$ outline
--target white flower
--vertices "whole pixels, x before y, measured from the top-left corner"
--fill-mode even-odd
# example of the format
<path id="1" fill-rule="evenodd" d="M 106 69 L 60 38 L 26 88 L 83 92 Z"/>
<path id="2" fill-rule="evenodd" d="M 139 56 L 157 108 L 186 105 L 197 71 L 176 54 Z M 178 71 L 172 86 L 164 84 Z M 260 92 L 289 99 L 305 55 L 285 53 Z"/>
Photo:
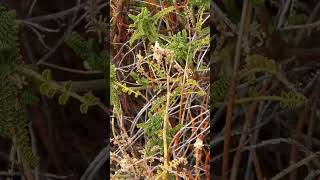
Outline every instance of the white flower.
<path id="1" fill-rule="evenodd" d="M 157 59 L 155 60 L 160 61 L 161 60 L 163 56 L 162 55 L 162 49 L 157 41 L 156 40 L 154 47 L 153 48 L 154 52 L 153 55 L 154 59 Z"/>
<path id="2" fill-rule="evenodd" d="M 136 56 L 140 63 L 143 59 L 143 57 L 140 53 L 140 51 Z"/>
<path id="3" fill-rule="evenodd" d="M 168 49 L 167 49 L 160 47 L 160 44 L 156 41 L 154 46 L 153 47 L 153 51 L 154 51 L 153 55 L 154 59 L 156 59 L 159 64 L 163 58 L 163 57 L 167 57 L 172 56 L 174 52 Z"/>
<path id="4" fill-rule="evenodd" d="M 197 149 L 201 149 L 203 146 L 203 141 L 199 138 L 197 138 L 195 144 L 194 142 L 194 147 Z"/>

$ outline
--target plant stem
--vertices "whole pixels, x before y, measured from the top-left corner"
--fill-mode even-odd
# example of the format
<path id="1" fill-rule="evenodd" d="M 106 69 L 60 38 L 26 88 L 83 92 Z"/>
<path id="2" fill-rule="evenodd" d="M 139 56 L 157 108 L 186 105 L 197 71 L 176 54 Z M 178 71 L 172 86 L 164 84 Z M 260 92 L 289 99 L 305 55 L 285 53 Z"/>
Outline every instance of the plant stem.
<path id="1" fill-rule="evenodd" d="M 230 97 L 228 101 L 227 110 L 226 125 L 224 135 L 224 143 L 223 154 L 222 175 L 222 180 L 226 180 L 228 179 L 228 175 L 227 174 L 229 167 L 229 150 L 231 134 L 231 130 L 233 111 L 235 100 L 235 93 L 237 82 L 238 71 L 240 62 L 242 38 L 244 33 L 245 28 L 245 24 L 247 16 L 247 10 L 249 2 L 249 0 L 244 0 L 243 5 L 242 13 L 241 17 L 240 30 L 237 42 L 235 58 L 233 72 L 231 81 L 230 85 L 229 96 Z"/>
<path id="2" fill-rule="evenodd" d="M 18 72 L 22 73 L 35 79 L 42 82 L 47 82 L 47 80 L 42 77 L 41 74 L 40 74 L 36 72 L 31 69 L 27 68 L 26 67 L 17 65 L 15 68 Z M 64 88 L 60 84 L 55 81 L 50 81 L 48 82 L 52 88 L 61 92 L 64 92 Z M 71 97 L 72 97 L 79 100 L 80 102 L 84 102 L 86 101 L 83 97 L 78 94 L 74 92 L 69 92 Z M 109 114 L 109 112 L 106 107 L 105 107 L 103 103 L 100 102 L 96 105 L 101 109 L 107 114 Z"/>
<path id="3" fill-rule="evenodd" d="M 170 85 L 170 72 L 169 74 L 171 67 L 172 63 L 170 63 L 170 66 L 167 75 L 167 88 L 166 103 L 164 115 L 163 133 L 163 138 L 164 156 L 164 171 L 162 177 L 163 180 L 166 180 L 167 178 L 167 173 L 169 165 L 170 158 L 169 153 L 167 138 L 167 133 L 169 118 L 168 113 L 170 105 L 170 98 L 171 94 Z"/>
<path id="4" fill-rule="evenodd" d="M 242 104 L 255 102 L 266 101 L 276 101 L 280 102 L 283 101 L 287 101 L 287 99 L 279 96 L 259 96 L 255 97 L 251 97 L 241 98 L 234 101 L 234 104 Z M 225 106 L 228 104 L 226 103 L 216 103 L 216 106 L 221 107 L 221 106 Z"/>

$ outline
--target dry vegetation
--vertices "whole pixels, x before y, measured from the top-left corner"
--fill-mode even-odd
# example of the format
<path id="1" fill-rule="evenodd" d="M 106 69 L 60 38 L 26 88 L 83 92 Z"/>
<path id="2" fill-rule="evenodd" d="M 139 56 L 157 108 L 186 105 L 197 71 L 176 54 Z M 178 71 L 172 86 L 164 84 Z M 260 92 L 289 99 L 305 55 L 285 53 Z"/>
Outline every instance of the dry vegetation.
<path id="1" fill-rule="evenodd" d="M 42 1 L 32 0 L 1 0 L 0 5 L 0 179 L 25 179 L 29 180 L 64 179 L 78 180 L 105 179 L 109 174 L 112 179 L 171 179 L 257 180 L 271 179 L 308 180 L 320 178 L 320 135 L 318 131 L 320 116 L 319 106 L 320 86 L 320 4 L 318 0 L 133 0 L 111 0 L 109 4 L 104 0 Z M 110 89 L 104 84 L 110 75 Z M 105 18 L 109 7 L 110 19 Z M 106 95 L 106 89 L 110 92 L 110 96 Z M 110 136 L 110 144 L 105 145 Z M 102 169 L 103 165 L 111 171 Z M 111 104 L 108 108 L 108 98 Z"/>
<path id="2" fill-rule="evenodd" d="M 210 144 L 212 149 L 211 158 L 211 174 L 212 179 L 235 180 L 270 179 L 274 180 L 285 179 L 295 180 L 306 179 L 316 179 L 319 175 L 319 107 L 320 86 L 319 65 L 320 54 L 319 27 L 319 1 L 279 0 L 245 0 L 241 1 L 223 0 L 212 1 L 212 25 L 211 64 L 211 126 L 213 130 Z"/>
<path id="3" fill-rule="evenodd" d="M 111 3 L 112 12 L 111 27 L 113 43 L 113 58 L 111 66 L 111 102 L 113 106 L 113 116 L 111 122 L 112 131 L 111 136 L 111 179 L 180 179 L 209 178 L 209 165 L 210 153 L 207 139 L 205 138 L 209 132 L 209 59 L 210 30 L 208 26 L 210 1 L 126 1 L 116 0 Z M 130 18 L 120 16 L 127 12 Z"/>

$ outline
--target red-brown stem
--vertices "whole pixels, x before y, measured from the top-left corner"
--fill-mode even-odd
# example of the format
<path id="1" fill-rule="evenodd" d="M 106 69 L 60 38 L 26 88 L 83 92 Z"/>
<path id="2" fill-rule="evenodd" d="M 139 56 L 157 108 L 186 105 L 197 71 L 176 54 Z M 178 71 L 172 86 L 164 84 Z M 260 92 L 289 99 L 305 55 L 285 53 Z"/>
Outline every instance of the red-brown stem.
<path id="1" fill-rule="evenodd" d="M 258 180 L 264 180 L 264 178 L 261 168 L 258 157 L 254 148 L 252 151 L 252 159 L 255 169 L 256 175 Z"/>
<path id="2" fill-rule="evenodd" d="M 233 73 L 230 85 L 229 96 L 227 108 L 226 125 L 224 135 L 224 145 L 223 156 L 222 175 L 222 179 L 224 180 L 228 180 L 227 174 L 229 167 L 229 152 L 231 133 L 231 129 L 233 112 L 235 100 L 235 88 L 236 90 L 238 71 L 240 62 L 242 38 L 244 33 L 245 25 L 247 14 L 246 14 L 248 6 L 249 0 L 244 0 L 241 18 L 241 21 L 240 30 L 237 42 L 235 58 L 234 63 Z"/>

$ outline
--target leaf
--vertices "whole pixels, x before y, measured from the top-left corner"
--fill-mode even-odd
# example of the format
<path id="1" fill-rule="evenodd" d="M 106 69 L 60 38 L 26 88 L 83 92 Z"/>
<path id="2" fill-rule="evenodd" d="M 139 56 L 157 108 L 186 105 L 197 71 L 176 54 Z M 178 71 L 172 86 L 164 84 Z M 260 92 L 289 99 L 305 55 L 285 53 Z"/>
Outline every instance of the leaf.
<path id="1" fill-rule="evenodd" d="M 131 45 L 137 40 L 142 38 L 146 38 L 152 43 L 153 43 L 158 40 L 159 36 L 159 35 L 157 32 L 157 26 L 156 28 L 157 19 L 159 19 L 154 16 L 151 16 L 151 14 L 147 8 L 143 7 L 141 10 L 141 11 L 137 16 L 131 15 L 128 16 L 134 21 L 132 25 L 131 23 L 129 27 L 130 28 L 134 30 L 134 32 L 129 41 L 130 46 Z M 161 14 L 157 15 L 160 16 Z"/>
<path id="2" fill-rule="evenodd" d="M 165 15 L 170 13 L 174 11 L 175 9 L 175 7 L 173 6 L 169 6 L 171 7 L 168 7 L 164 9 L 163 9 L 154 15 L 153 17 L 156 22 L 162 17 L 166 16 Z"/>
<path id="3" fill-rule="evenodd" d="M 52 79 L 52 77 L 51 70 L 47 69 L 42 72 L 42 77 L 47 81 L 53 80 Z"/>
<path id="4" fill-rule="evenodd" d="M 50 85 L 47 83 L 43 83 L 41 84 L 39 89 L 41 94 L 46 95 L 47 95 L 48 92 L 50 88 Z"/>
<path id="5" fill-rule="evenodd" d="M 200 7 L 201 9 L 201 7 L 207 10 L 208 9 L 210 9 L 210 0 L 190 0 L 190 5 Z"/>
<path id="6" fill-rule="evenodd" d="M 86 114 L 88 111 L 88 106 L 85 104 L 81 104 L 80 107 L 80 111 L 82 114 Z"/>
<path id="7" fill-rule="evenodd" d="M 281 67 L 272 59 L 270 59 L 264 56 L 257 54 L 255 54 L 248 56 L 245 60 L 247 64 L 246 65 L 246 66 L 248 70 L 255 69 L 260 69 L 262 70 L 271 72 L 276 73 L 280 71 Z"/>
<path id="8" fill-rule="evenodd" d="M 223 101 L 229 90 L 230 78 L 229 76 L 223 76 L 213 83 L 211 89 L 212 87 L 211 95 L 213 102 L 214 103 L 218 102 Z"/>
<path id="9" fill-rule="evenodd" d="M 96 97 L 91 93 L 93 92 L 89 92 L 87 93 L 83 96 L 84 100 L 83 100 L 81 105 L 80 106 L 80 112 L 84 114 L 86 114 L 88 110 L 89 107 L 92 106 L 97 105 L 100 101 L 100 99 Z"/>
<path id="10" fill-rule="evenodd" d="M 304 97 L 298 95 L 291 91 L 287 92 L 283 91 L 283 93 L 282 91 L 280 97 L 284 98 L 282 99 L 284 100 L 280 101 L 280 106 L 283 108 L 292 108 L 301 106 L 304 102 Z"/>
<path id="11" fill-rule="evenodd" d="M 47 94 L 46 94 L 49 98 L 53 98 L 56 93 L 56 91 L 57 90 L 53 89 L 50 88 L 47 92 Z"/>
<path id="12" fill-rule="evenodd" d="M 64 93 L 60 95 L 59 98 L 59 104 L 61 105 L 65 105 L 68 100 L 70 97 L 71 96 L 67 93 Z"/>
<path id="13" fill-rule="evenodd" d="M 64 82 L 63 86 L 65 91 L 71 91 L 72 87 L 72 81 L 66 81 L 68 82 Z"/>

